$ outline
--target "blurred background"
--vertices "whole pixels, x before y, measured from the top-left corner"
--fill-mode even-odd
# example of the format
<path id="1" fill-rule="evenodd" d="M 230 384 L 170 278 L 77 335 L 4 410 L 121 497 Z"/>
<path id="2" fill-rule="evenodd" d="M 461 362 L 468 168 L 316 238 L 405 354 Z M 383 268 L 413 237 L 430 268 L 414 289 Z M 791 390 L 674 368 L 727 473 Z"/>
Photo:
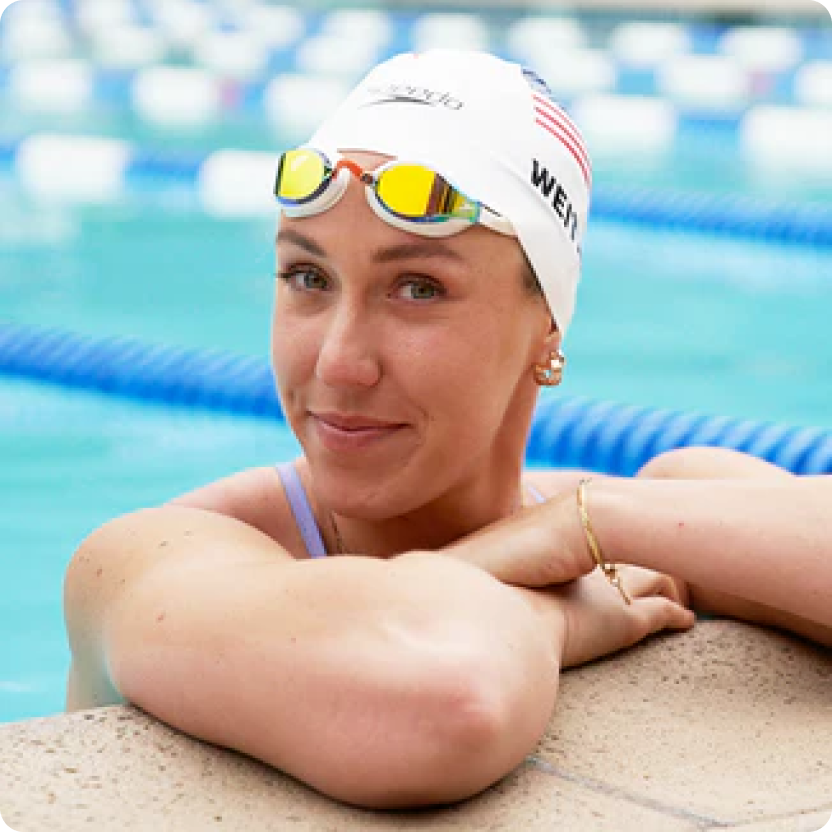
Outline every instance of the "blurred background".
<path id="1" fill-rule="evenodd" d="M 260 406 L 260 416 L 227 412 L 239 390 L 268 383 L 267 354 L 276 214 L 270 193 L 276 156 L 308 133 L 370 66 L 393 53 L 445 45 L 486 49 L 534 67 L 584 130 L 595 164 L 595 192 L 577 315 L 565 345 L 570 365 L 557 397 L 619 402 L 631 414 L 654 408 L 828 429 L 832 394 L 832 18 L 812 0 L 675 0 L 672 13 L 657 2 L 464 2 L 275 4 L 262 0 L 17 0 L 0 17 L 0 722 L 60 711 L 68 657 L 61 615 L 61 578 L 81 538 L 106 519 L 251 465 L 272 464 L 297 452 L 292 436 Z M 140 401 L 151 390 L 180 390 L 178 404 Z M 120 386 L 110 380 L 115 365 L 131 379 Z M 204 392 L 180 391 L 196 378 Z"/>

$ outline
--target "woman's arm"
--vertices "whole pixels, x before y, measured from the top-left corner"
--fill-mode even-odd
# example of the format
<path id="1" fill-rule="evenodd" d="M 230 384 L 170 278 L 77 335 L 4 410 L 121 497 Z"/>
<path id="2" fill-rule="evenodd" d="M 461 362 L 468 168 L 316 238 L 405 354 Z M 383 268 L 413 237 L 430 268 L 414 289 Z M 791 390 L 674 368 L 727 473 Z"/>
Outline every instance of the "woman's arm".
<path id="1" fill-rule="evenodd" d="M 661 478 L 628 479 L 598 477 L 586 487 L 587 511 L 606 560 L 660 571 L 678 578 L 692 595 L 688 602 L 700 610 L 783 627 L 827 645 L 832 643 L 832 477 L 796 477 L 741 455 L 697 449 L 677 453 L 660 461 Z M 567 581 L 595 568 L 580 521 L 574 489 L 500 524 L 501 538 L 493 535 L 461 550 L 462 557 L 510 583 L 534 587 Z M 676 471 L 692 478 L 679 480 L 671 478 Z"/>
<path id="2" fill-rule="evenodd" d="M 561 663 L 576 664 L 627 646 L 665 627 L 688 628 L 692 614 L 666 598 L 652 576 L 644 578 L 633 607 L 622 608 L 595 575 L 566 587 L 537 591 L 507 586 L 480 569 L 437 553 L 410 553 L 388 561 L 349 556 L 317 561 L 295 561 L 272 539 L 245 524 L 213 512 L 173 506 L 128 515 L 103 526 L 85 541 L 70 564 L 65 585 L 65 612 L 73 660 L 68 692 L 71 709 L 127 700 L 188 734 L 259 758 L 337 799 L 370 807 L 414 806 L 460 800 L 483 790 L 517 766 L 539 741 L 552 715 Z"/>
<path id="3" fill-rule="evenodd" d="M 250 527 L 216 513 L 167 506 L 122 517 L 90 535 L 71 562 L 65 586 L 65 610 L 73 657 L 69 705 L 78 709 L 125 699 L 186 733 L 252 755 L 291 774 L 334 798 L 368 806 L 416 805 L 458 800 L 486 788 L 519 764 L 544 732 L 554 706 L 563 639 L 562 622 L 553 603 L 536 610 L 522 594 L 469 565 L 436 555 L 405 556 L 389 561 L 357 557 L 295 562 L 274 541 Z"/>
<path id="4" fill-rule="evenodd" d="M 809 477 L 784 480 L 601 480 L 588 487 L 589 514 L 607 558 L 661 570 L 681 578 L 694 587 L 709 588 L 783 610 L 832 627 L 832 527 L 829 522 L 832 505 L 832 478 Z"/>

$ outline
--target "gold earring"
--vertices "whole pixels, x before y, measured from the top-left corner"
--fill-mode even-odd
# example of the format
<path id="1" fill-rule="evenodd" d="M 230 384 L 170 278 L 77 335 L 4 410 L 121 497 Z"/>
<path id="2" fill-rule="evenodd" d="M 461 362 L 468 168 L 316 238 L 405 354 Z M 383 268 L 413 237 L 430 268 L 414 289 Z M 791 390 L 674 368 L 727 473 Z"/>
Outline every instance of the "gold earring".
<path id="1" fill-rule="evenodd" d="M 549 362 L 546 366 L 535 365 L 534 371 L 536 383 L 541 386 L 547 386 L 551 387 L 559 385 L 562 381 L 564 368 L 566 363 L 566 358 L 560 350 L 551 353 Z"/>

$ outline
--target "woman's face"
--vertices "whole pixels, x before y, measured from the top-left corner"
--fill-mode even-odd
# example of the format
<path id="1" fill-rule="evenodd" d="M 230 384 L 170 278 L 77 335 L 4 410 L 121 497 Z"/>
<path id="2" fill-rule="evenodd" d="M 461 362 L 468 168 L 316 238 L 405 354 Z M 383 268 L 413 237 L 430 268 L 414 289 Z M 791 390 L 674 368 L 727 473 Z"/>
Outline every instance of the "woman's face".
<path id="1" fill-rule="evenodd" d="M 545 302 L 522 286 L 524 260 L 517 241 L 476 226 L 448 238 L 430 239 L 394 228 L 377 217 L 367 203 L 363 186 L 354 177 L 338 205 L 316 216 L 281 220 L 277 246 L 278 272 L 272 334 L 272 360 L 285 416 L 304 449 L 319 497 L 339 513 L 375 519 L 404 514 L 487 478 L 516 473 L 522 459 L 526 432 L 536 396 L 533 365 L 546 359 L 550 319 Z M 378 167 L 386 158 L 364 153 L 349 156 L 366 169 Z"/>

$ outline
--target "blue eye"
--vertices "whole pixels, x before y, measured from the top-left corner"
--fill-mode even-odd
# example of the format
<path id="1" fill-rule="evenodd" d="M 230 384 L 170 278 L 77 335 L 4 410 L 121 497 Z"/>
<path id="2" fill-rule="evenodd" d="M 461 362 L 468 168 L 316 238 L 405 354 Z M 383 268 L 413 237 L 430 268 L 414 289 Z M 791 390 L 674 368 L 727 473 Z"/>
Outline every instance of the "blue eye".
<path id="1" fill-rule="evenodd" d="M 316 269 L 305 267 L 295 267 L 278 273 L 278 278 L 285 281 L 291 288 L 300 291 L 325 291 L 329 288 L 330 283 L 327 277 Z"/>
<path id="2" fill-rule="evenodd" d="M 411 301 L 427 301 L 436 299 L 444 294 L 442 287 L 432 280 L 421 278 L 419 279 L 409 279 L 400 284 L 397 292 L 399 296 Z"/>

